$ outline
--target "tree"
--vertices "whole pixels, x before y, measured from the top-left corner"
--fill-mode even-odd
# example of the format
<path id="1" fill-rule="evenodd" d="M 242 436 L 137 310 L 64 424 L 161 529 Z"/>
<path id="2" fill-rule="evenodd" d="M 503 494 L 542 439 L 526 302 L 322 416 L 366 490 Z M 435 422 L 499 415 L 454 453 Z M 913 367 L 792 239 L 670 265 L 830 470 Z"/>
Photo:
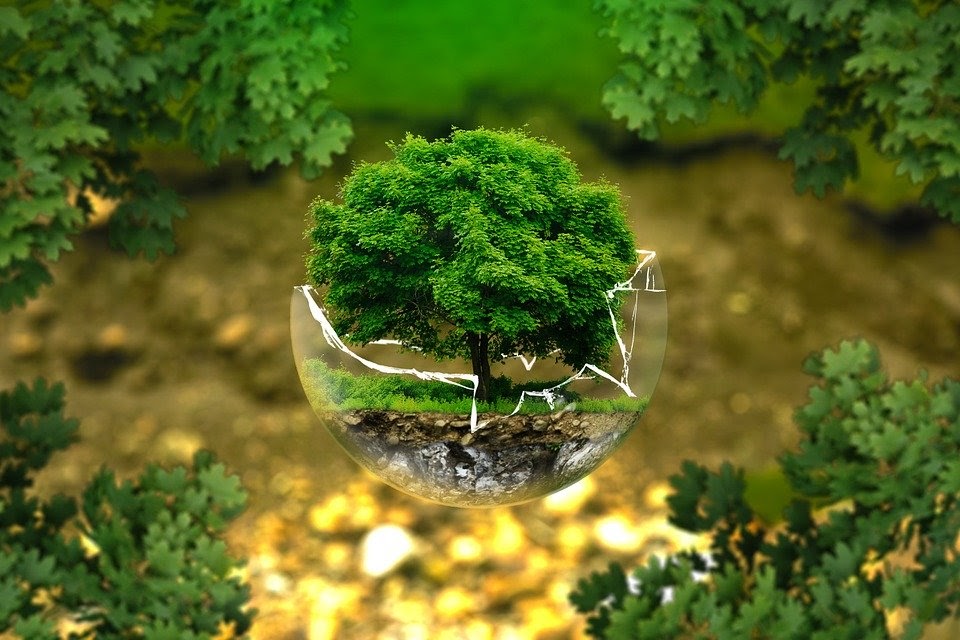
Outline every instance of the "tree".
<path id="1" fill-rule="evenodd" d="M 88 224 L 91 194 L 119 201 L 109 222 L 111 242 L 131 254 L 150 257 L 173 250 L 173 222 L 185 213 L 176 195 L 140 164 L 138 150 L 145 144 L 184 142 L 213 165 L 225 154 L 244 153 L 256 168 L 300 159 L 302 173 L 315 176 L 350 137 L 350 122 L 323 98 L 329 75 L 340 66 L 332 54 L 345 39 L 344 0 L 317 2 L 238 0 L 232 2 L 44 0 L 0 5 L 0 258 L 0 311 L 5 312 L 34 296 L 51 278 L 48 268 Z M 77 439 L 78 422 L 64 416 L 65 388 L 39 381 L 0 391 L 0 637 L 54 638 L 60 618 L 83 625 L 83 637 L 246 637 L 255 612 L 248 608 L 250 591 L 221 538 L 226 525 L 241 513 L 247 495 L 209 452 L 197 453 L 192 466 L 163 470 L 151 464 L 138 478 L 121 481 L 104 468 L 84 489 L 81 497 L 36 495 L 35 479 L 54 455 Z"/>
<path id="2" fill-rule="evenodd" d="M 328 285 L 325 302 L 332 307 L 332 321 L 337 331 L 359 345 L 389 336 L 439 358 L 468 357 L 478 381 L 477 398 L 488 399 L 491 363 L 518 352 L 542 357 L 558 350 L 557 359 L 573 367 L 604 362 L 615 338 L 605 291 L 626 278 L 636 259 L 633 238 L 626 224 L 618 190 L 607 182 L 583 183 L 574 164 L 560 148 L 517 132 L 480 131 L 455 130 L 449 138 L 431 142 L 409 135 L 402 144 L 390 144 L 394 159 L 359 165 L 343 183 L 341 205 L 318 198 L 311 206 L 313 248 L 307 259 L 308 275 L 316 285 Z"/>
<path id="3" fill-rule="evenodd" d="M 747 501 L 744 472 L 726 464 L 716 473 L 688 460 L 672 479 L 671 523 L 707 536 L 708 554 L 686 551 L 650 561 L 628 575 L 617 563 L 580 581 L 570 600 L 586 618 L 591 637 L 621 640 L 644 638 L 919 638 L 928 624 L 959 616 L 957 533 L 960 522 L 960 382 L 949 378 L 929 387 L 924 373 L 915 381 L 887 382 L 876 348 L 863 341 L 846 342 L 808 358 L 803 368 L 819 381 L 794 417 L 803 434 L 797 450 L 782 455 L 779 466 L 791 489 L 782 522 L 767 526 Z M 627 60 L 605 91 L 606 104 L 644 137 L 657 138 L 660 121 L 704 120 L 715 102 L 732 101 L 744 111 L 753 107 L 770 80 L 786 81 L 808 73 L 818 82 L 817 95 L 800 123 L 786 132 L 780 156 L 794 160 L 797 191 L 810 189 L 819 196 L 856 175 L 857 157 L 851 133 L 869 126 L 871 142 L 916 182 L 925 182 L 922 201 L 960 224 L 960 15 L 956 2 L 903 0 L 820 3 L 806 0 L 712 0 L 700 3 L 600 0 Z"/>
<path id="4" fill-rule="evenodd" d="M 120 201 L 109 221 L 111 243 L 133 255 L 143 252 L 148 258 L 173 251 L 173 222 L 185 213 L 176 195 L 139 164 L 138 150 L 146 142 L 187 142 L 207 163 L 216 164 L 224 154 L 243 153 L 256 169 L 300 158 L 303 174 L 315 177 L 335 153 L 343 150 L 351 134 L 349 121 L 323 98 L 330 74 L 341 66 L 332 55 L 345 39 L 344 0 L 313 2 L 239 0 L 235 2 L 130 0 L 108 3 L 58 0 L 0 7 L 0 185 L 0 312 L 22 304 L 52 279 L 46 265 L 71 247 L 70 237 L 83 230 L 91 213 L 90 195 Z"/>
<path id="5" fill-rule="evenodd" d="M 856 0 L 830 3 L 805 0 L 710 0 L 706 2 L 599 1 L 598 5 L 611 21 L 608 33 L 618 40 L 625 57 L 619 73 L 605 86 L 604 102 L 616 118 L 626 117 L 628 126 L 649 140 L 658 137 L 660 123 L 688 119 L 702 123 L 716 103 L 731 102 L 744 112 L 752 109 L 771 82 L 792 82 L 802 74 L 811 77 L 817 85 L 816 99 L 806 110 L 802 121 L 785 131 L 779 157 L 794 161 L 796 191 L 810 190 L 821 197 L 828 188 L 838 189 L 858 174 L 857 149 L 852 136 L 863 129 L 878 152 L 897 163 L 897 172 L 924 186 L 921 201 L 955 222 L 960 222 L 960 66 L 960 4 L 946 0 L 893 0 L 881 3 Z"/>
<path id="6" fill-rule="evenodd" d="M 726 464 L 716 473 L 690 461 L 670 480 L 675 492 L 668 500 L 671 523 L 688 531 L 707 534 L 710 546 L 707 556 L 688 550 L 636 569 L 632 589 L 618 564 L 580 581 L 569 599 L 581 613 L 588 614 L 588 632 L 592 637 L 619 640 L 646 638 L 919 638 L 925 625 L 957 616 L 960 599 L 960 559 L 956 551 L 960 512 L 960 382 L 949 378 L 929 387 L 924 379 L 888 382 L 876 348 L 863 341 L 847 342 L 809 357 L 803 368 L 819 382 L 809 391 L 809 401 L 794 416 L 803 434 L 796 451 L 783 454 L 780 465 L 794 493 L 779 525 L 768 529 L 746 501 L 743 471 Z"/>

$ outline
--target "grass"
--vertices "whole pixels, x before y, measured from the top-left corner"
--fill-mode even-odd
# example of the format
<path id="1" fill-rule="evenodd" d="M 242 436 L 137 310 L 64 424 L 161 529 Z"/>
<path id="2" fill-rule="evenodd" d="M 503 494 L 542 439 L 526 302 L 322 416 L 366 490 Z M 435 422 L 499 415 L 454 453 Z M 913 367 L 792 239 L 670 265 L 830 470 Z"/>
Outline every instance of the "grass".
<path id="1" fill-rule="evenodd" d="M 411 376 L 393 375 L 356 375 L 340 370 L 331 369 L 319 359 L 306 359 L 305 364 L 305 388 L 311 402 L 318 406 L 338 410 L 385 410 L 414 413 L 433 412 L 463 415 L 471 413 L 472 392 L 453 385 L 420 380 Z M 510 414 L 514 411 L 522 391 L 540 390 L 557 384 L 562 381 L 531 381 L 516 385 L 506 377 L 500 376 L 492 380 L 491 387 L 492 400 L 488 402 L 478 402 L 477 409 L 480 413 Z M 568 392 L 563 395 L 569 401 L 576 401 L 576 411 L 590 413 L 643 412 L 649 399 L 621 397 L 610 399 L 581 398 L 578 394 Z M 519 413 L 530 414 L 548 413 L 554 411 L 546 402 L 537 398 L 526 398 Z"/>

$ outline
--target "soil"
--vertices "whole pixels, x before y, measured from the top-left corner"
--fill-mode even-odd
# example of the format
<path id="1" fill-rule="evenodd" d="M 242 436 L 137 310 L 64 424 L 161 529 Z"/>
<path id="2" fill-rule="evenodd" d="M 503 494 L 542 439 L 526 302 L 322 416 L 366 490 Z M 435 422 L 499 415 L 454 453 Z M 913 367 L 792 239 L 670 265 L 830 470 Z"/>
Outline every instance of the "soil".
<path id="1" fill-rule="evenodd" d="M 564 411 L 548 414 L 480 414 L 477 418 L 478 429 L 471 430 L 471 416 L 429 412 L 415 413 L 375 410 L 356 410 L 324 415 L 320 418 L 334 429 L 333 434 L 358 462 L 395 487 L 440 503 L 455 506 L 487 506 L 517 503 L 543 496 L 573 483 L 595 469 L 620 445 L 631 427 L 639 420 L 641 413 L 591 413 Z"/>
<path id="2" fill-rule="evenodd" d="M 248 510 L 227 532 L 232 552 L 245 557 L 258 617 L 256 638 L 564 638 L 582 638 L 583 621 L 565 599 L 576 581 L 616 559 L 631 567 L 688 541 L 665 523 L 666 480 L 688 458 L 714 468 L 726 459 L 753 472 L 766 469 L 799 437 L 790 417 L 812 383 L 799 366 L 808 354 L 845 338 L 865 337 L 879 345 L 885 367 L 893 377 L 913 377 L 924 368 L 932 381 L 960 373 L 960 229 L 925 215 L 893 218 L 855 208 L 837 195 L 821 200 L 794 192 L 791 170 L 766 147 L 717 145 L 686 154 L 656 152 L 596 139 L 547 111 L 527 113 L 482 113 L 460 126 L 529 126 L 529 131 L 565 145 L 587 180 L 603 177 L 621 186 L 639 245 L 657 250 L 669 293 L 670 334 L 662 375 L 641 422 L 612 457 L 571 491 L 518 506 L 483 510 L 453 509 L 417 500 L 371 479 L 320 425 L 303 395 L 288 343 L 291 287 L 304 283 L 306 208 L 314 197 L 336 198 L 338 180 L 357 162 L 387 158 L 386 140 L 400 140 L 407 130 L 430 137 L 449 134 L 449 124 L 355 121 L 356 137 L 349 150 L 318 182 L 306 183 L 292 170 L 253 175 L 231 162 L 211 172 L 180 155 L 150 157 L 150 162 L 182 197 L 189 216 L 176 224 L 177 253 L 150 263 L 111 251 L 105 229 L 91 228 L 52 269 L 54 282 L 26 307 L 0 317 L 0 388 L 41 375 L 67 383 L 67 414 L 81 418 L 81 442 L 53 459 L 38 488 L 76 494 L 96 469 L 107 464 L 125 478 L 137 474 L 148 461 L 183 464 L 199 446 L 213 449 L 251 492 Z M 409 560 L 381 578 L 363 570 L 366 536 L 383 523 L 402 527 L 415 541 Z"/>

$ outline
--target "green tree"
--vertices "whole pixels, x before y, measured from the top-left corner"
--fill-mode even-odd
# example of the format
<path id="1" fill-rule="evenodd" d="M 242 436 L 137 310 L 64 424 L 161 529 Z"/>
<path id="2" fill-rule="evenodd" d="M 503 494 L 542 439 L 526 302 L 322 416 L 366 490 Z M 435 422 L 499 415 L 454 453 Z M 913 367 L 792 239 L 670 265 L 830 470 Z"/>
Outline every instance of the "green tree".
<path id="1" fill-rule="evenodd" d="M 354 343 L 362 344 L 388 336 L 440 358 L 469 357 L 478 382 L 477 398 L 488 399 L 491 362 L 518 352 L 544 357 L 558 349 L 560 361 L 574 367 L 605 362 L 615 337 L 605 291 L 626 278 L 636 259 L 632 235 L 627 227 L 618 190 L 608 182 L 585 183 L 562 149 L 518 132 L 455 130 L 449 138 L 431 142 L 408 135 L 402 144 L 390 144 L 394 159 L 359 165 L 343 183 L 341 205 L 318 198 L 311 206 L 313 248 L 307 259 L 308 275 L 316 285 L 328 285 L 325 301 L 331 306 L 334 326 Z"/>
<path id="2" fill-rule="evenodd" d="M 852 134 L 865 129 L 877 152 L 897 163 L 897 172 L 924 186 L 921 201 L 956 222 L 960 222 L 960 65 L 960 5 L 950 0 L 846 0 L 832 3 L 807 0 L 725 0 L 662 2 L 650 0 L 599 0 L 597 4 L 611 22 L 607 32 L 619 41 L 624 60 L 617 75 L 605 86 L 604 102 L 616 118 L 622 118 L 645 139 L 657 138 L 661 122 L 704 121 L 716 103 L 732 103 L 744 112 L 752 109 L 771 82 L 790 82 L 805 74 L 817 84 L 816 97 L 799 123 L 785 131 L 779 157 L 793 160 L 797 192 L 809 189 L 820 196 L 858 176 L 858 156 Z"/>

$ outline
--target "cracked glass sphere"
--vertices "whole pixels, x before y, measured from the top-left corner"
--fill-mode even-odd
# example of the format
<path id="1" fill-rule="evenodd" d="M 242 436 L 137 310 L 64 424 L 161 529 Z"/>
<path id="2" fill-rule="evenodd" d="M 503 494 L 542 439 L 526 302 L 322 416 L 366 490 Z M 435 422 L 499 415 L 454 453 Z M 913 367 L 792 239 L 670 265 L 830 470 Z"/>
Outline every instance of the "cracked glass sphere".
<path id="1" fill-rule="evenodd" d="M 306 396 L 324 426 L 355 461 L 395 488 L 438 503 L 465 508 L 517 504 L 563 489 L 592 472 L 622 444 L 642 415 L 660 375 L 667 335 L 666 290 L 655 251 L 639 250 L 633 275 L 596 295 L 605 298 L 609 322 L 595 325 L 606 336 L 599 344 L 610 347 L 605 356 L 573 363 L 563 352 L 542 347 L 539 358 L 525 353 L 497 353 L 496 337 L 473 336 L 468 358 L 437 358 L 429 349 L 388 337 L 358 345 L 337 331 L 337 314 L 325 305 L 324 292 L 308 285 L 294 287 L 291 299 L 291 333 L 294 358 Z M 486 346 L 488 358 L 477 357 Z"/>

